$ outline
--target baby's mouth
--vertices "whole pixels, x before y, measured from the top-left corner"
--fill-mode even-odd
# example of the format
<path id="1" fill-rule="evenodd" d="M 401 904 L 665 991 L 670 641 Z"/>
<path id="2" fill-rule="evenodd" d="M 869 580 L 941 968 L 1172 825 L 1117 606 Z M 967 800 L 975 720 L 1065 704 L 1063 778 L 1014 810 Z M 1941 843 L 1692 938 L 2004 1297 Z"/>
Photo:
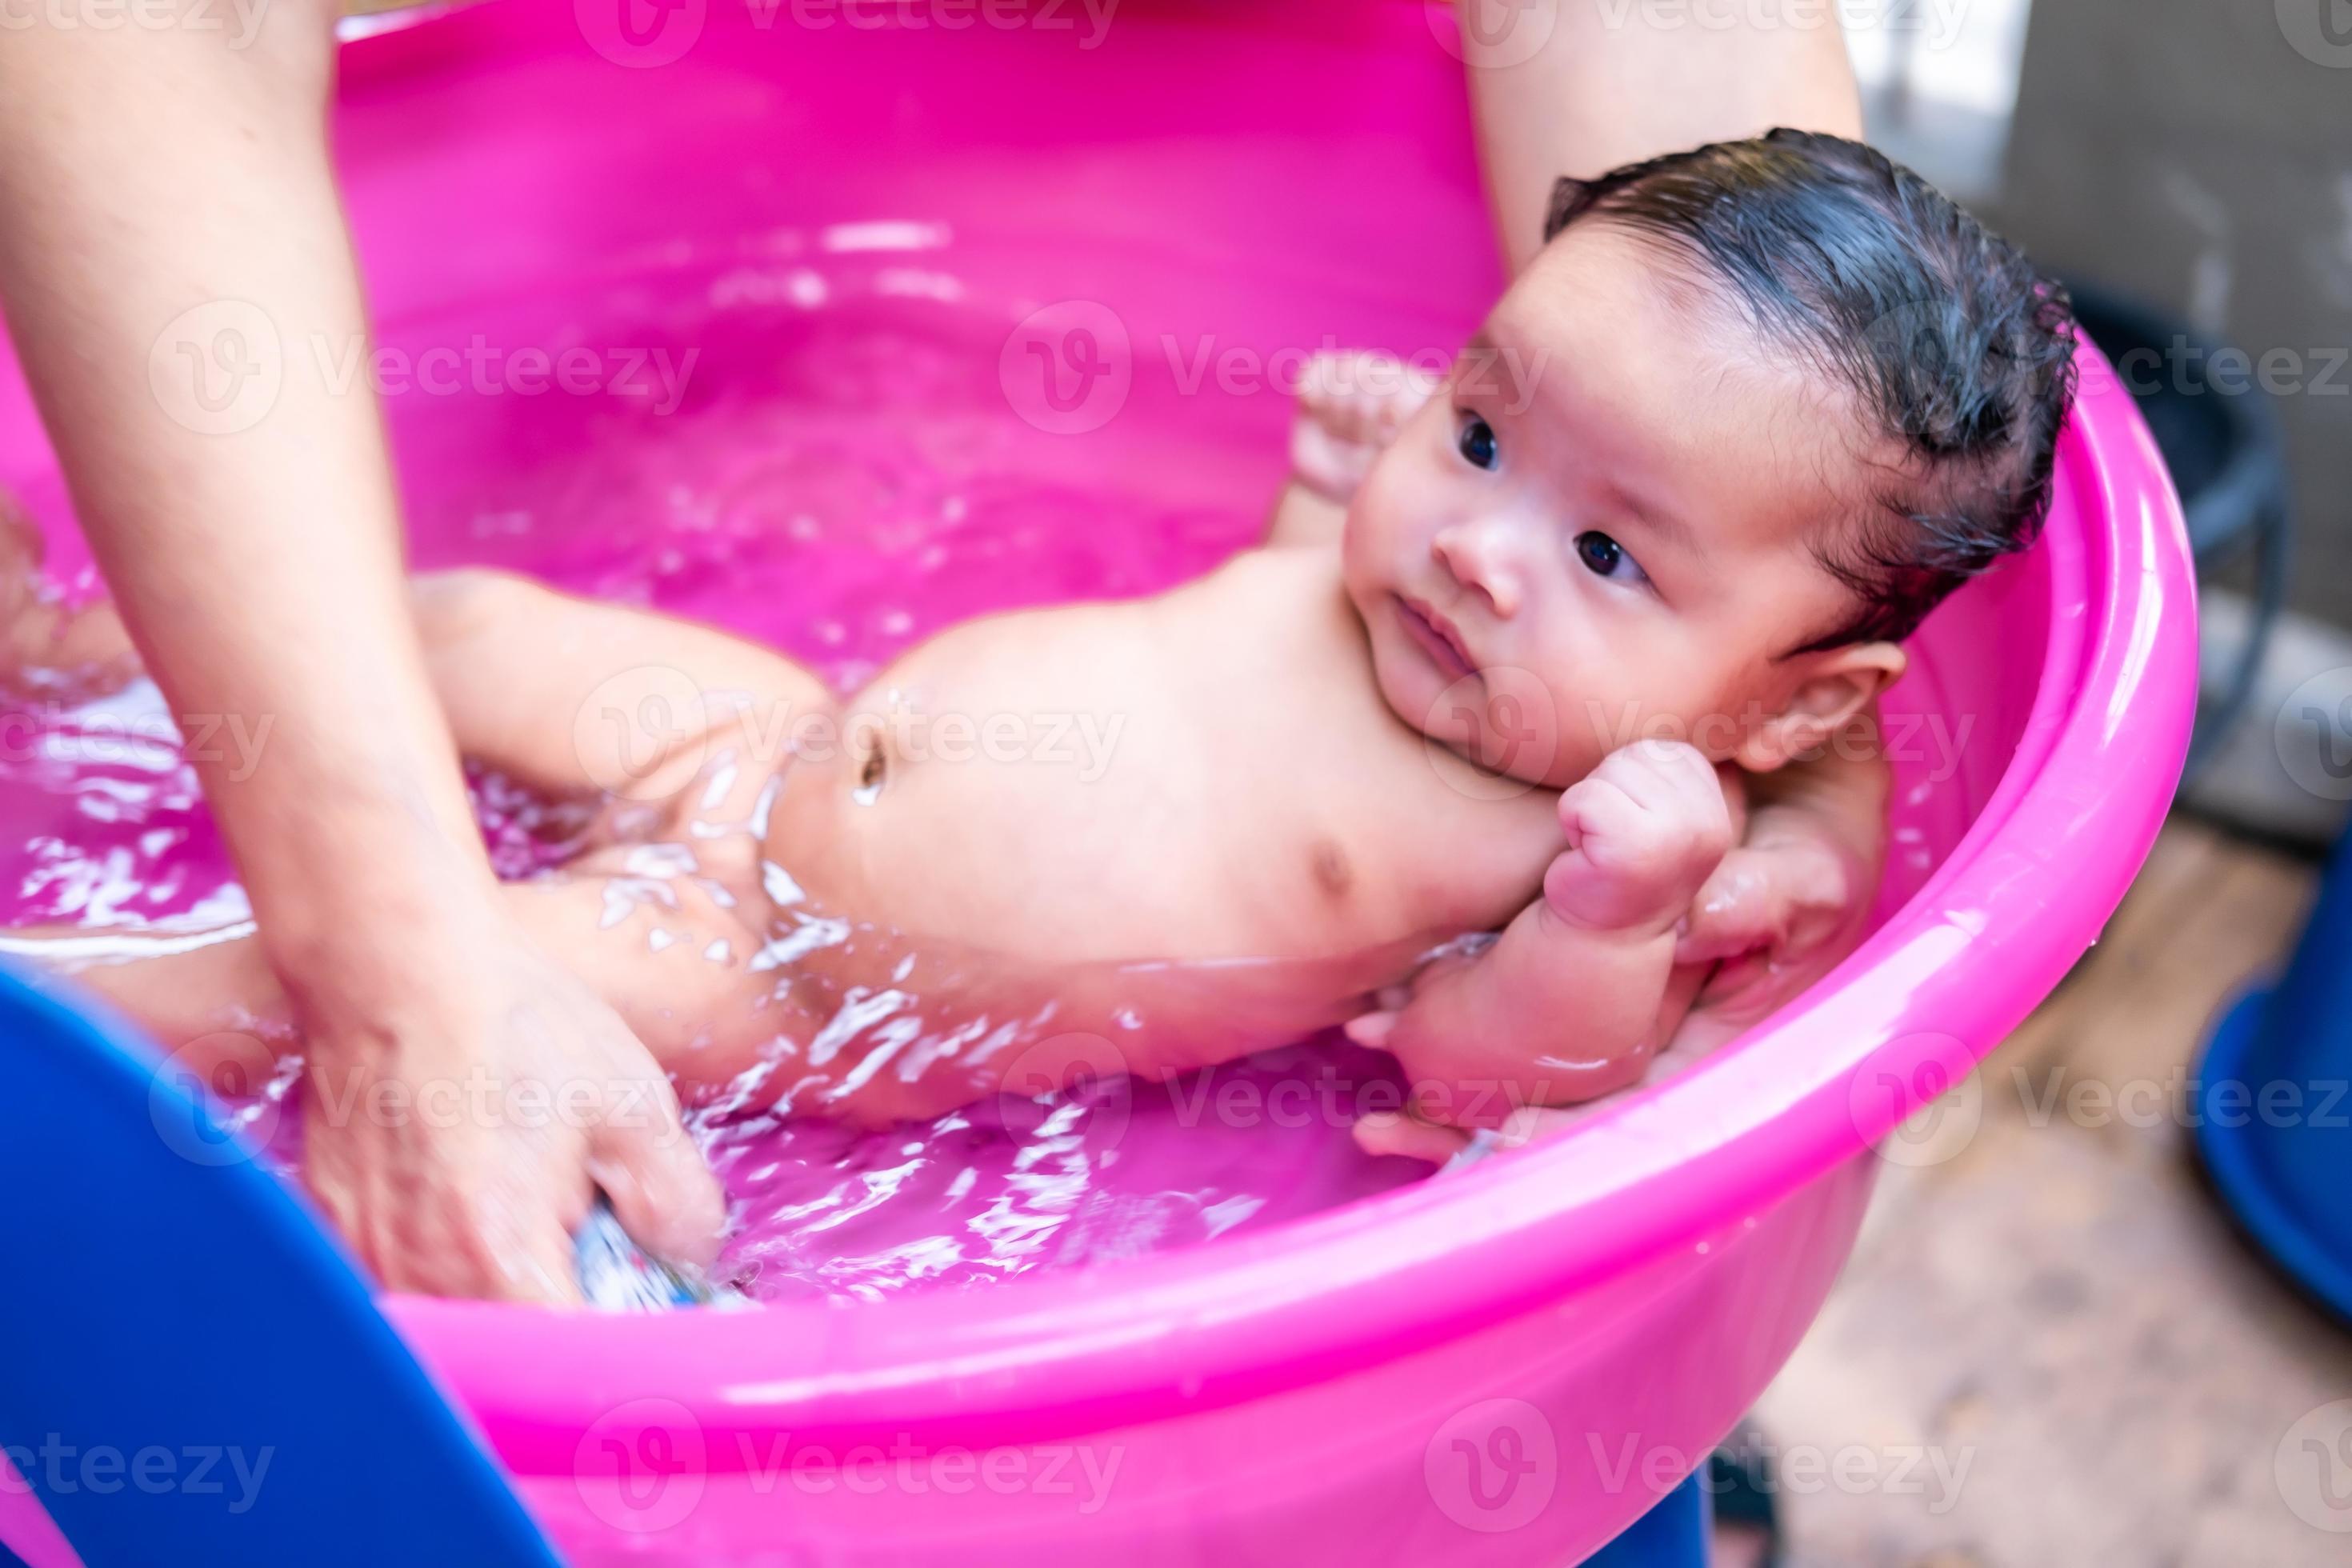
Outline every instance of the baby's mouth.
<path id="1" fill-rule="evenodd" d="M 1477 668 L 1454 626 L 1434 608 L 1423 602 L 1400 596 L 1397 601 L 1399 619 L 1407 634 L 1450 679 L 1457 679 L 1476 675 Z"/>

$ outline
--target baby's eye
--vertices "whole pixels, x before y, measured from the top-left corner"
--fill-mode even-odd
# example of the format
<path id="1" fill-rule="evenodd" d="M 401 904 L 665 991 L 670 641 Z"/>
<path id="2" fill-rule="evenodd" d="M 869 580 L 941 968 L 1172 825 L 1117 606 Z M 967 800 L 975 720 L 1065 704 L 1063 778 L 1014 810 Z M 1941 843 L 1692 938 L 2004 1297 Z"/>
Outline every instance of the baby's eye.
<path id="1" fill-rule="evenodd" d="M 1646 575 L 1619 542 L 1610 536 L 1598 531 L 1589 531 L 1578 535 L 1574 542 L 1580 558 L 1589 570 L 1601 577 L 1631 584 L 1645 583 Z"/>
<path id="2" fill-rule="evenodd" d="M 1479 416 L 1465 413 L 1463 416 L 1457 437 L 1457 448 L 1461 456 L 1475 467 L 1483 469 L 1493 469 L 1498 458 L 1497 439 L 1490 426 Z"/>

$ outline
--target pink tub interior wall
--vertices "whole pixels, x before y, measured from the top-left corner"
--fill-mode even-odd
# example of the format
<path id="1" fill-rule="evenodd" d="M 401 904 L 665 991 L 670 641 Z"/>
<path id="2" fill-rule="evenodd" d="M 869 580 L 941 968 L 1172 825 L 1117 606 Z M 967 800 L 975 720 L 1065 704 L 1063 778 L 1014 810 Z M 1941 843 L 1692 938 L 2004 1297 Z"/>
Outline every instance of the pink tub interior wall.
<path id="1" fill-rule="evenodd" d="M 1351 1154 L 1341 1126 L 1202 1128 L 1137 1108 L 1116 1175 L 1074 1153 L 1081 1214 L 1040 1204 L 1052 1247 L 963 1251 L 914 1290 L 888 1268 L 823 1268 L 808 1237 L 767 1259 L 796 1281 L 769 1311 L 709 1320 L 568 1321 L 459 1304 L 395 1301 L 394 1315 L 478 1418 L 535 1509 L 579 1561 L 751 1562 L 763 1542 L 880 1562 L 982 1539 L 1049 1561 L 1187 1561 L 1238 1543 L 1409 1544 L 1417 1561 L 1518 1561 L 1585 1552 L 1639 1511 L 1647 1492 L 1586 1474 L 1585 1435 L 1702 1452 L 1787 1354 L 1843 1257 L 1869 1188 L 1860 1150 L 2013 1024 L 2095 934 L 2154 832 L 2186 732 L 2186 576 L 2160 473 L 2120 393 L 2094 375 L 2047 545 L 1947 605 L 1887 708 L 1898 752 L 1897 845 L 1873 944 L 1795 1010 L 1686 1079 L 1535 1157 L 1433 1184 Z M 420 565 L 485 560 L 730 625 L 847 675 L 953 616 L 1083 593 L 1139 593 L 1197 573 L 1250 538 L 1283 468 L 1285 356 L 1331 343 L 1450 353 L 1497 287 L 1454 56 L 1411 2 L 1238 8 L 1129 0 L 1098 37 L 1082 11 L 1068 30 L 759 25 L 722 0 L 678 8 L 701 29 L 672 64 L 628 46 L 602 7 L 506 0 L 348 49 L 339 151 L 383 342 L 411 385 L 385 398 Z M 154 818 L 110 822 L 36 760 L 0 770 L 20 914 L 168 913 L 218 891 L 223 866 L 199 813 L 145 769 Z M 1117 1506 L 1078 1521 L 1049 1498 L 793 1496 L 791 1516 L 741 1472 L 780 1431 L 804 1441 L 1002 1445 L 1115 1441 L 1128 1467 Z M 1490 1396 L 1533 1400 L 1559 1436 L 1557 1497 L 1518 1534 L 1461 1530 L 1422 1457 L 1448 1415 Z M 1002 345 L 1032 310 L 1074 300 L 1116 321 L 1134 379 L 1117 416 L 1081 435 L 1043 430 Z M 611 380 L 635 353 L 697 356 L 677 395 L 419 389 L 425 354 L 590 348 Z M 650 1534 L 579 1468 L 589 1433 L 691 1437 L 714 1476 L 689 1519 Z M 12 368 L 0 377 L 0 476 L 45 525 L 64 580 L 83 568 L 62 490 Z M 935 1224 L 950 1163 L 937 1157 L 885 1205 L 827 1229 L 853 1258 L 887 1258 Z M 813 1133 L 730 1167 L 740 1197 L 779 1157 L 790 1181 L 853 1154 Z M 1251 1068 L 1267 1082 L 1368 1068 L 1327 1055 Z"/>

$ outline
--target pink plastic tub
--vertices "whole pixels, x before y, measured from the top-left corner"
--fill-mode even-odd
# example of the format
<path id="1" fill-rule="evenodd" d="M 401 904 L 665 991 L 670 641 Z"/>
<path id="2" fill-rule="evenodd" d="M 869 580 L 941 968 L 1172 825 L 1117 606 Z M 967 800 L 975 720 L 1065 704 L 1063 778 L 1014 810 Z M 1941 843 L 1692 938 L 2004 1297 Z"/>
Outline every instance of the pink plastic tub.
<path id="1" fill-rule="evenodd" d="M 1888 710 L 1902 767 L 1896 855 L 1875 935 L 1801 1003 L 1693 1072 L 1544 1149 L 1190 1248 L 964 1290 L 639 1320 L 394 1299 L 388 1310 L 480 1425 L 557 1543 L 578 1563 L 1570 1562 L 1604 1542 L 1695 1465 L 1780 1366 L 1831 1287 L 1870 1196 L 1874 1142 L 2003 1037 L 2092 942 L 2142 860 L 2171 796 L 2194 700 L 2193 587 L 2174 497 L 2130 402 L 2093 358 L 2045 543 L 1939 612 Z M 1218 8 L 1131 0 L 1106 17 L 1073 4 L 849 9 L 809 0 L 748 14 L 732 0 L 505 0 L 349 47 L 340 125 L 352 216 L 379 319 L 462 321 L 478 304 L 627 286 L 659 313 L 664 270 L 738 267 L 734 288 L 794 289 L 789 254 L 806 242 L 947 251 L 956 278 L 1007 301 L 1005 395 L 1021 405 L 1016 324 L 1024 311 L 1075 300 L 1133 371 L 1124 412 L 1063 396 L 1022 409 L 1033 425 L 1064 430 L 1074 472 L 1132 462 L 1130 434 L 1160 419 L 1244 437 L 1253 458 L 1168 476 L 1206 507 L 1258 506 L 1280 472 L 1284 400 L 1227 371 L 1331 342 L 1446 351 L 1497 285 L 1444 18 L 1410 1 Z M 402 440 L 412 489 L 450 465 L 538 461 L 517 430 L 486 416 L 481 428 Z M 55 471 L 11 374 L 0 378 L 0 478 L 57 514 Z M 1158 346 L 1173 338 L 1208 380 L 1178 395 Z M 936 287 L 913 257 L 902 287 Z"/>

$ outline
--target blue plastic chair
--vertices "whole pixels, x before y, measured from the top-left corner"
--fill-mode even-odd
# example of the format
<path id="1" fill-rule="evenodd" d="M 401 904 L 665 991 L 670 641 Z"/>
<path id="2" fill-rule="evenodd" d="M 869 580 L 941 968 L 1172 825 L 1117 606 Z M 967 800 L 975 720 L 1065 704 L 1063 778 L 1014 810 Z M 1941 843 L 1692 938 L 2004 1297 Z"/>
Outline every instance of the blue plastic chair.
<path id="1" fill-rule="evenodd" d="M 482 1444 L 376 1310 L 367 1283 L 296 1195 L 241 1152 L 139 1037 L 0 969 L 0 1079 L 18 1116 L 0 1143 L 10 1280 L 0 1300 L 0 1440 L 88 1568 L 146 1568 L 163 1563 L 476 1564 L 540 1568 L 558 1562 Z"/>

